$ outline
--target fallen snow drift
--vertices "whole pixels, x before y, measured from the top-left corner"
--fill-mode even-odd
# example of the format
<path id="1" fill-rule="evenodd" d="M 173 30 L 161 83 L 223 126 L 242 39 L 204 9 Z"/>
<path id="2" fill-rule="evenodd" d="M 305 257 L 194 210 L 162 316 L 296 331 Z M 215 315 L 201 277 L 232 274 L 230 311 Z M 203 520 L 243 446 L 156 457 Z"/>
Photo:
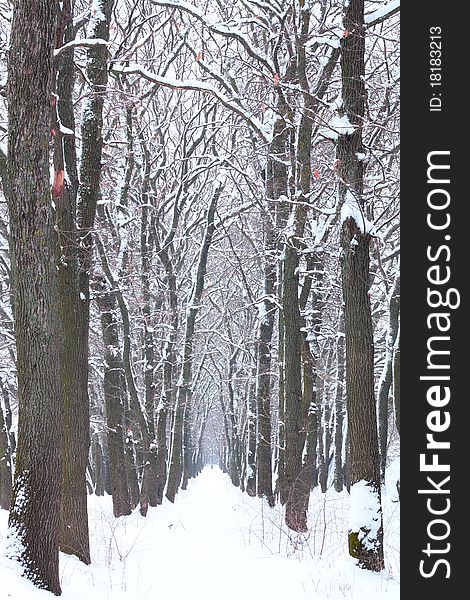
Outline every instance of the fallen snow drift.
<path id="1" fill-rule="evenodd" d="M 74 558 L 62 554 L 60 560 L 61 581 L 64 600 L 126 600 L 163 598 L 167 600 L 221 600 L 268 598 L 272 600 L 302 600 L 310 598 L 341 600 L 352 598 L 359 600 L 399 600 L 398 550 L 399 508 L 395 493 L 389 498 L 383 493 L 387 571 L 379 574 L 360 570 L 348 555 L 346 547 L 349 497 L 345 491 L 340 495 L 331 490 L 324 496 L 317 489 L 312 493 L 309 512 L 311 531 L 307 534 L 296 534 L 288 531 L 283 523 L 282 508 L 270 509 L 264 501 L 249 497 L 232 486 L 228 477 L 217 468 L 206 467 L 200 476 L 190 483 L 187 492 L 180 492 L 174 505 L 165 500 L 161 507 L 149 509 L 146 519 L 136 511 L 130 517 L 113 518 L 111 498 L 91 496 L 89 502 L 92 565 L 87 567 Z M 52 594 L 37 589 L 18 575 L 16 566 L 2 557 L 0 561 L 1 598 L 7 600 L 52 600 Z M 4 541 L 8 514 L 0 510 L 0 544 Z"/>

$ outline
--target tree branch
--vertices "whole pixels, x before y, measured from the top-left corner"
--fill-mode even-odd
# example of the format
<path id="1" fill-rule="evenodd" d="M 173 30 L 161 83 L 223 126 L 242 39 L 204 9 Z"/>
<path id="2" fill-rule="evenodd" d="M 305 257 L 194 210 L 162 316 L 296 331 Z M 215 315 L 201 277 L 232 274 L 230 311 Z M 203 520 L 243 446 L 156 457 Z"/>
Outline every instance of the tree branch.
<path id="1" fill-rule="evenodd" d="M 400 11 L 400 0 L 392 0 L 392 1 L 380 8 L 373 12 L 366 15 L 364 19 L 366 27 L 370 28 L 374 26 L 383 22 L 395 14 Z"/>
<path id="2" fill-rule="evenodd" d="M 66 52 L 75 48 L 80 47 L 89 48 L 97 46 L 108 46 L 111 44 L 105 40 L 97 38 L 87 39 L 89 38 L 80 39 L 71 41 L 64 45 L 54 51 L 54 58 L 56 59 Z"/>
<path id="3" fill-rule="evenodd" d="M 151 82 L 171 89 L 188 90 L 198 91 L 211 94 L 224 106 L 245 120 L 265 142 L 269 143 L 271 139 L 271 133 L 266 126 L 259 119 L 252 115 L 233 98 L 229 98 L 212 85 L 208 83 L 196 80 L 179 80 L 161 77 L 149 71 L 136 64 L 128 66 L 118 65 L 114 65 L 111 70 L 115 74 L 136 74 Z"/>

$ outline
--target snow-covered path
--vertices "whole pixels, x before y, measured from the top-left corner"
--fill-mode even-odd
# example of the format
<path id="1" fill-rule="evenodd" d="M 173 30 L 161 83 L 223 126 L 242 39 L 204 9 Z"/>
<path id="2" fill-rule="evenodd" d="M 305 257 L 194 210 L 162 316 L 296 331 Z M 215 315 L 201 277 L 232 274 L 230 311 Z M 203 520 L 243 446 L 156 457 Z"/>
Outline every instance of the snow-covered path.
<path id="1" fill-rule="evenodd" d="M 93 565 L 87 568 L 73 557 L 61 555 L 61 577 L 64 600 L 138 600 L 142 599 L 169 600 L 228 600 L 268 598 L 272 600 L 342 599 L 349 598 L 356 600 L 399 599 L 399 584 L 387 574 L 374 574 L 359 570 L 344 552 L 342 523 L 347 497 L 334 494 L 328 504 L 320 495 L 316 505 L 313 497 L 310 509 L 312 532 L 305 538 L 294 537 L 285 530 L 281 510 L 268 508 L 264 502 L 241 493 L 218 468 L 207 467 L 199 477 L 191 482 L 187 491 L 179 493 L 175 505 L 165 501 L 163 506 L 150 510 L 146 519 L 137 512 L 117 520 L 112 517 L 111 499 L 91 497 L 89 506 Z M 0 561 L 1 597 L 11 600 L 36 600 L 53 597 L 48 593 L 39 591 L 17 576 L 10 566 Z M 5 534 L 6 513 L 0 510 L 0 537 Z M 323 526 L 326 518 L 328 529 Z"/>

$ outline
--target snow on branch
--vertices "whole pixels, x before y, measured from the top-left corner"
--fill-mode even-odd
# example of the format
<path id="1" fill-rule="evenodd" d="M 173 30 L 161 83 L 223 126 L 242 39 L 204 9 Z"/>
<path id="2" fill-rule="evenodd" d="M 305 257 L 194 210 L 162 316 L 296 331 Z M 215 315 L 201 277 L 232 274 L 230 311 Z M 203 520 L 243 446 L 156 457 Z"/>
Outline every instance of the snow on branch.
<path id="1" fill-rule="evenodd" d="M 271 131 L 261 121 L 251 114 L 234 99 L 227 96 L 221 92 L 215 87 L 209 83 L 196 80 L 179 80 L 159 76 L 149 71 L 138 65 L 132 64 L 128 66 L 120 65 L 113 65 L 112 72 L 118 74 L 139 75 L 148 81 L 171 89 L 182 90 L 192 90 L 211 94 L 225 107 L 239 116 L 246 121 L 255 132 L 268 144 L 271 140 Z"/>
<path id="2" fill-rule="evenodd" d="M 351 191 L 346 190 L 344 201 L 342 206 L 340 219 L 342 224 L 348 219 L 353 219 L 358 227 L 364 235 L 369 235 L 375 237 L 380 237 L 374 224 L 368 221 L 360 204 Z"/>
<path id="3" fill-rule="evenodd" d="M 54 51 L 54 58 L 58 58 L 60 56 L 64 53 L 74 48 L 79 47 L 84 47 L 89 48 L 97 46 L 109 46 L 110 42 L 97 38 L 85 38 L 71 41 L 64 45 Z"/>
<path id="4" fill-rule="evenodd" d="M 387 4 L 369 14 L 365 15 L 365 23 L 367 27 L 371 27 L 380 23 L 384 21 L 393 15 L 397 13 L 400 9 L 400 0 L 393 0 Z"/>
<path id="5" fill-rule="evenodd" d="M 268 3 L 261 0 L 242 0 L 242 3 L 246 5 L 254 5 L 258 9 L 260 9 L 265 12 L 272 15 L 273 14 L 282 21 L 283 15 L 281 6 L 276 6 L 277 3 L 272 0 Z"/>
<path id="6" fill-rule="evenodd" d="M 245 49 L 251 58 L 264 65 L 273 76 L 276 72 L 275 66 L 261 50 L 260 48 L 253 46 L 251 40 L 240 30 L 212 20 L 209 16 L 204 14 L 201 10 L 192 4 L 183 1 L 175 0 L 152 0 L 153 3 L 159 6 L 177 9 L 192 16 L 202 23 L 208 30 L 212 32 L 227 38 L 231 38 L 237 40 Z"/>
<path id="7" fill-rule="evenodd" d="M 340 48 L 340 36 L 332 37 L 325 35 L 315 36 L 310 38 L 305 44 L 305 48 L 309 50 L 316 50 L 318 46 L 323 45 L 327 45 L 333 48 Z"/>

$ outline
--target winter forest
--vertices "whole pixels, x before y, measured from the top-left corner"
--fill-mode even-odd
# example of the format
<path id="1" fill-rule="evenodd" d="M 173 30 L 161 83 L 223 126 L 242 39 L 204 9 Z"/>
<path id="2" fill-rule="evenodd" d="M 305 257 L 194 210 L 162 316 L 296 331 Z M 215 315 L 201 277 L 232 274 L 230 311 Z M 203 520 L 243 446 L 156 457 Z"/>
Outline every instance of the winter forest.
<path id="1" fill-rule="evenodd" d="M 0 597 L 31 600 L 63 594 L 65 600 L 163 598 L 168 600 L 229 598 L 397 600 L 399 593 L 400 274 L 399 217 L 399 0 L 0 0 Z"/>

